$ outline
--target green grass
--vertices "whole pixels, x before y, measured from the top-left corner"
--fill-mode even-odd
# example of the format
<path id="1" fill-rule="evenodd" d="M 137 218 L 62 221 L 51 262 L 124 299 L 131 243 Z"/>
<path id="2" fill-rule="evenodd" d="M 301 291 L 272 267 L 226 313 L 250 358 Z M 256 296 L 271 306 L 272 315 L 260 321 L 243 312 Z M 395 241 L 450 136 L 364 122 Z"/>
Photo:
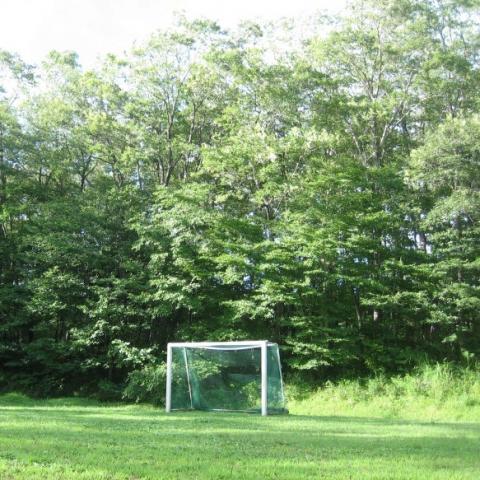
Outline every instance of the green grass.
<path id="1" fill-rule="evenodd" d="M 345 380 L 335 384 L 329 383 L 313 393 L 306 385 L 289 388 L 290 409 L 298 414 L 328 416 L 342 415 L 362 417 L 373 416 L 383 418 L 426 421 L 431 422 L 453 421 L 480 422 L 480 368 L 464 369 L 445 364 L 425 365 L 410 374 L 388 378 L 382 377 L 372 378 L 364 381 L 352 380 Z"/>
<path id="2" fill-rule="evenodd" d="M 371 408 L 369 416 L 354 416 L 350 410 L 340 415 L 297 415 L 301 402 L 292 402 L 293 415 L 267 417 L 245 414 L 200 413 L 183 413 L 165 414 L 162 410 L 147 406 L 104 404 L 82 399 L 32 400 L 19 395 L 0 395 L 0 479 L 217 479 L 410 479 L 478 479 L 480 470 L 480 423 L 415 420 L 377 417 Z"/>

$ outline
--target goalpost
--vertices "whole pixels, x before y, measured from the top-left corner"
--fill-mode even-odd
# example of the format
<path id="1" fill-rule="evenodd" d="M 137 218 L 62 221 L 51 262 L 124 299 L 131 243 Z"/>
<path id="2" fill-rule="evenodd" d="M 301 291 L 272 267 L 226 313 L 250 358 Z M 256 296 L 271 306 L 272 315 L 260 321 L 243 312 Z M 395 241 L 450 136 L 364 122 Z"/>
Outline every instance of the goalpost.
<path id="1" fill-rule="evenodd" d="M 176 342 L 167 344 L 166 407 L 166 411 L 179 410 L 204 410 L 260 412 L 264 416 L 273 413 L 286 413 L 282 375 L 278 345 L 265 340 L 259 341 L 211 342 Z"/>

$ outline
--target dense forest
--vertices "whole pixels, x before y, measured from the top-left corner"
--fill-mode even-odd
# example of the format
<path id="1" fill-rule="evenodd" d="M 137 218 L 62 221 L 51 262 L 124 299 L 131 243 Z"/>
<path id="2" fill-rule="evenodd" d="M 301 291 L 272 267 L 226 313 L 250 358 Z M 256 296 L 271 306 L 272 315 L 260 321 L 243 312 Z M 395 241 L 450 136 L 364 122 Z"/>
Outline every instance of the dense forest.
<path id="1" fill-rule="evenodd" d="M 244 23 L 231 32 L 208 20 L 188 21 L 181 17 L 172 30 L 158 32 L 123 56 L 108 55 L 95 68 L 83 69 L 75 52 L 51 52 L 41 65 L 28 65 L 12 52 L 0 51 L 0 387 L 44 395 L 80 393 L 118 397 L 129 380 L 161 370 L 167 341 L 267 339 L 280 343 L 286 372 L 313 380 L 405 371 L 428 361 L 476 362 L 480 355 L 480 10 L 476 0 L 378 0 L 353 2 L 338 18 L 321 16 L 302 23 L 287 20 L 274 24 Z"/>

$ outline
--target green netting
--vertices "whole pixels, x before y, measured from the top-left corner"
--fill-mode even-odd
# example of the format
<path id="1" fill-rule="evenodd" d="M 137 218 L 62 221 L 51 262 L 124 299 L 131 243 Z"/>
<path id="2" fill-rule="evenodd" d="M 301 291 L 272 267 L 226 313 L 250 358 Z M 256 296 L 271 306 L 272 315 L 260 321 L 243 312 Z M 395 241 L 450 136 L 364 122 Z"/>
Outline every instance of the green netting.
<path id="1" fill-rule="evenodd" d="M 172 379 L 171 406 L 172 410 L 186 409 L 261 412 L 261 348 L 257 345 L 250 347 L 246 346 L 237 347 L 233 346 L 219 347 L 172 347 Z M 285 411 L 285 405 L 278 347 L 276 344 L 268 344 L 267 351 L 267 403 L 269 413 L 279 413 Z"/>
<path id="2" fill-rule="evenodd" d="M 276 344 L 268 345 L 267 352 L 267 386 L 267 403 L 269 412 L 281 411 L 285 409 L 285 401 L 284 397 L 282 376 L 280 364 L 280 359 L 278 345 Z"/>

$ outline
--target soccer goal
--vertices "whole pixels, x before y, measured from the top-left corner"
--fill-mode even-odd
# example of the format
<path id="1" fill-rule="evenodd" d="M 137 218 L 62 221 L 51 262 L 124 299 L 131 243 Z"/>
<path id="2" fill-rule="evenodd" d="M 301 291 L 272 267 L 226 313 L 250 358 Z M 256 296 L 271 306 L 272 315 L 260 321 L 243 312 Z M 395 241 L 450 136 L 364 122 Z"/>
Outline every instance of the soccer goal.
<path id="1" fill-rule="evenodd" d="M 235 342 L 209 342 L 169 343 L 167 349 L 166 411 L 179 410 L 203 410 L 259 412 L 263 415 L 275 413 L 286 413 L 281 367 L 278 345 L 267 341 L 239 341 Z"/>

